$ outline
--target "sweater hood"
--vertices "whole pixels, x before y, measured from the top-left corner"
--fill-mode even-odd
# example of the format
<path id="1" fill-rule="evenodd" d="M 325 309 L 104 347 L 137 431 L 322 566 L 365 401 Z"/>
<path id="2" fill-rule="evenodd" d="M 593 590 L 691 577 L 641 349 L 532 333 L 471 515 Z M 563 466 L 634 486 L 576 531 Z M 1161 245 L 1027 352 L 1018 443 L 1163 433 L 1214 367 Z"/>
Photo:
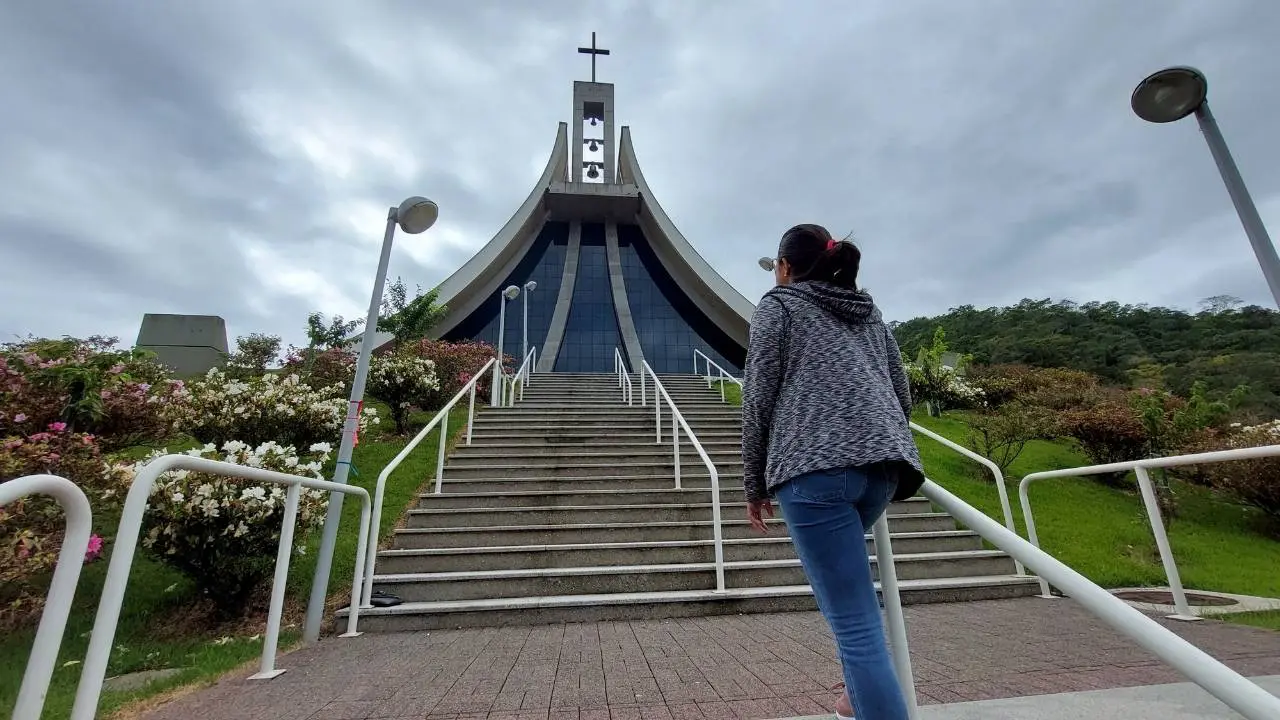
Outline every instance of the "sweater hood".
<path id="1" fill-rule="evenodd" d="M 806 281 L 772 289 L 771 294 L 794 297 L 817 306 L 849 324 L 874 324 L 882 321 L 882 314 L 870 295 L 862 291 L 844 288 L 823 282 L 812 282 Z"/>

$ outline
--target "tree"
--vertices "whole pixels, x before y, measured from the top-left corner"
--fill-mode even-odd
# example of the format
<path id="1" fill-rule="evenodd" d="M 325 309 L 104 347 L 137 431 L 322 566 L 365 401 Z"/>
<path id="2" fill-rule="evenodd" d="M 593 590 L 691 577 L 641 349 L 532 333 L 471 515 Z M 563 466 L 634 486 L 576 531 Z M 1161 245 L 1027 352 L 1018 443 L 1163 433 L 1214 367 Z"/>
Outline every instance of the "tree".
<path id="1" fill-rule="evenodd" d="M 1206 312 L 1212 314 L 1217 314 L 1231 311 L 1244 303 L 1240 298 L 1226 294 L 1210 296 L 1200 301 L 1202 312 Z"/>
<path id="2" fill-rule="evenodd" d="M 238 378 L 256 378 L 266 374 L 269 367 L 278 364 L 282 340 L 280 336 L 257 333 L 253 333 L 247 336 L 236 337 L 236 350 L 229 354 L 225 370 L 228 375 Z"/>
<path id="3" fill-rule="evenodd" d="M 333 348 L 342 348 L 350 343 L 349 336 L 364 323 L 360 319 L 348 321 L 341 315 L 334 315 L 326 326 L 323 314 L 317 311 L 310 314 L 307 318 L 307 327 L 306 331 L 309 341 L 309 350 L 325 350 Z"/>
<path id="4" fill-rule="evenodd" d="M 405 285 L 399 277 L 387 289 L 382 302 L 380 315 L 377 325 L 377 330 L 392 333 L 396 347 L 427 337 L 429 331 L 444 318 L 447 308 L 438 304 L 438 287 L 423 294 L 421 286 L 417 286 L 417 291 L 414 297 L 410 299 Z"/>

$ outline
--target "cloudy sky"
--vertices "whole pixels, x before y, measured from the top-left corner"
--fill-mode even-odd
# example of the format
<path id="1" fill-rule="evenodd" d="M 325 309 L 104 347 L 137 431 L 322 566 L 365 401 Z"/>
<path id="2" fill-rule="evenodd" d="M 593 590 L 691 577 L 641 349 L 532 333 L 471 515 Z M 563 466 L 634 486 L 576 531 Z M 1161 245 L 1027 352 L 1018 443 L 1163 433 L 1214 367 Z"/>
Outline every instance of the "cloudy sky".
<path id="1" fill-rule="evenodd" d="M 1130 114 L 1128 96 L 1136 81 L 1166 64 L 1193 64 L 1210 76 L 1213 107 L 1265 219 L 1280 234 L 1279 55 L 1273 50 L 1280 9 L 1275 0 L 920 0 L 801 1 L 231 0 L 0 3 L 0 336 L 108 333 L 131 343 L 145 311 L 222 315 L 233 336 L 264 330 L 298 343 L 307 312 L 364 314 L 387 206 L 410 194 L 426 194 L 441 204 L 441 221 L 429 234 L 399 238 L 390 273 L 430 288 L 444 278 L 492 236 L 522 201 L 546 161 L 558 122 L 569 120 L 572 80 L 589 78 L 589 61 L 574 50 L 595 32 L 613 55 L 600 61 L 600 80 L 615 83 L 618 120 L 631 126 L 639 160 L 659 201 L 710 264 L 754 301 L 771 284 L 754 259 L 771 253 L 782 230 L 800 221 L 854 233 L 865 253 L 863 278 L 892 319 L 1040 297 L 1139 302 L 1194 308 L 1202 297 L 1225 293 L 1267 306 L 1267 288 L 1194 121 L 1150 126 Z"/>

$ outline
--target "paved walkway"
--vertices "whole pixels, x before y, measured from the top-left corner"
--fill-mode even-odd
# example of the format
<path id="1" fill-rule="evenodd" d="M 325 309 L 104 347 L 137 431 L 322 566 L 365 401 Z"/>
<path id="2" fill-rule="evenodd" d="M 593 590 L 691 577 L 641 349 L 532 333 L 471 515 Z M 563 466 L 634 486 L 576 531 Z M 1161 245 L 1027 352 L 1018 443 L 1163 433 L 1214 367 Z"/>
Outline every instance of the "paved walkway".
<path id="1" fill-rule="evenodd" d="M 454 720 L 606 720 L 761 719 L 816 715 L 830 712 L 835 694 L 827 689 L 840 680 L 833 643 L 817 613 L 782 614 L 365 635 L 354 639 L 331 638 L 281 657 L 278 664 L 289 672 L 269 682 L 232 677 L 148 714 L 149 720 L 342 720 L 372 718 Z M 1177 682 L 1185 679 L 1124 638 L 1115 634 L 1070 600 L 1031 599 L 909 606 L 906 612 L 920 703 L 933 704 Z M 1236 670 L 1250 676 L 1280 674 L 1280 633 L 1211 621 L 1190 624 L 1159 620 Z"/>

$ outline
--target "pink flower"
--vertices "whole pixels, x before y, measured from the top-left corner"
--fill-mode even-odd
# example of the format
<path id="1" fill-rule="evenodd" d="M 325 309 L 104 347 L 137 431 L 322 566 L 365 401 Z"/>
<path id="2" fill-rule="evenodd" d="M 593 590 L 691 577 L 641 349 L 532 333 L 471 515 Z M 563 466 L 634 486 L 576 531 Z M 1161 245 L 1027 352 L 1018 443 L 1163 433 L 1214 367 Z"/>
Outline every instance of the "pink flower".
<path id="1" fill-rule="evenodd" d="M 57 433 L 64 432 L 67 427 L 66 423 L 62 422 L 54 422 L 49 425 L 49 431 Z"/>
<path id="2" fill-rule="evenodd" d="M 107 371 L 111 374 L 120 374 L 125 369 L 123 364 L 117 364 L 113 366 Z"/>
<path id="3" fill-rule="evenodd" d="M 102 538 L 94 533 L 89 539 L 85 555 L 85 563 L 90 562 L 97 559 L 101 555 L 104 543 Z"/>
<path id="4" fill-rule="evenodd" d="M 23 413 L 19 413 L 13 416 L 13 420 L 15 423 L 19 423 L 27 421 L 27 416 Z"/>

